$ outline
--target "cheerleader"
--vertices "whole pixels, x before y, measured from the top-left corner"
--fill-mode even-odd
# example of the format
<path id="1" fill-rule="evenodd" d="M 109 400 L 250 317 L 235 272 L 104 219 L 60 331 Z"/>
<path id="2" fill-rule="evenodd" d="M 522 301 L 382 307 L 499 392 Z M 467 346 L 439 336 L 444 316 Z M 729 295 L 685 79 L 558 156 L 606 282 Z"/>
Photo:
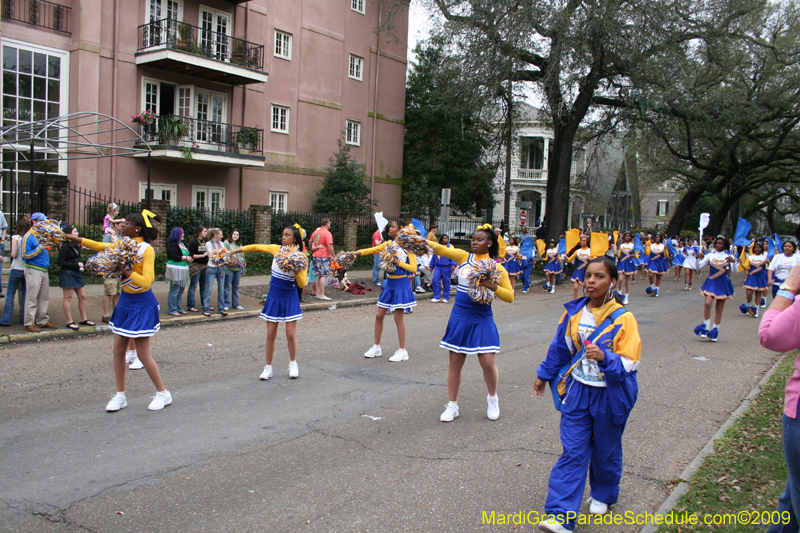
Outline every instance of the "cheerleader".
<path id="1" fill-rule="evenodd" d="M 630 292 L 631 279 L 635 276 L 637 270 L 637 266 L 635 262 L 636 258 L 636 254 L 634 251 L 633 235 L 629 232 L 623 233 L 623 242 L 619 245 L 617 269 L 619 274 L 618 286 L 621 287 L 623 282 L 622 279 L 624 276 L 624 292 L 620 291 L 622 295 L 623 305 L 628 305 L 628 296 Z"/>
<path id="2" fill-rule="evenodd" d="M 695 334 L 703 338 L 707 338 L 713 342 L 718 341 L 719 327 L 721 322 L 725 301 L 732 298 L 734 294 L 734 289 L 728 273 L 730 264 L 735 262 L 735 258 L 728 253 L 729 243 L 726 238 L 719 236 L 713 241 L 714 250 L 702 256 L 698 266 L 700 268 L 708 264 L 710 269 L 709 276 L 703 284 L 700 291 L 705 297 L 704 310 L 704 322 L 694 329 Z M 711 317 L 711 306 L 715 301 L 715 318 L 712 326 Z"/>
<path id="3" fill-rule="evenodd" d="M 522 270 L 521 263 L 518 252 L 520 252 L 515 237 L 510 237 L 508 245 L 506 249 L 506 254 L 503 260 L 503 264 L 508 274 L 510 283 L 515 293 L 516 291 L 516 278 Z"/>
<path id="4" fill-rule="evenodd" d="M 126 352 L 130 339 L 134 340 L 137 355 L 156 388 L 156 394 L 147 409 L 154 411 L 162 409 L 172 403 L 171 395 L 164 385 L 159 372 L 157 364 L 150 354 L 150 338 L 160 329 L 159 312 L 159 305 L 151 289 L 155 276 L 154 270 L 155 252 L 150 243 L 158 238 L 159 233 L 152 221 L 160 222 L 161 218 L 147 209 L 140 214 L 129 214 L 126 218 L 126 224 L 122 230 L 122 237 L 129 237 L 138 243 L 139 260 L 132 268 L 124 272 L 126 277 L 122 282 L 122 293 L 109 321 L 109 327 L 114 334 L 113 355 L 113 362 L 117 393 L 106 406 L 106 411 L 115 412 L 127 406 L 125 390 Z M 65 234 L 66 239 L 95 251 L 100 252 L 115 245 L 111 243 L 102 243 Z"/>
<path id="5" fill-rule="evenodd" d="M 777 253 L 772 259 L 769 266 L 768 275 L 768 283 L 771 288 L 773 299 L 775 298 L 780 286 L 786 279 L 789 273 L 794 266 L 800 262 L 800 255 L 797 254 L 797 247 L 795 243 L 791 241 L 786 241 L 782 248 L 783 254 Z"/>
<path id="6" fill-rule="evenodd" d="M 574 283 L 573 290 L 573 300 L 578 298 L 578 294 L 579 286 L 584 285 L 585 269 L 590 259 L 592 259 L 591 251 L 589 247 L 590 240 L 589 236 L 582 236 L 580 240 L 579 247 L 574 250 L 567 258 L 567 262 L 570 262 L 577 258 L 578 262 L 576 266 L 575 270 L 571 279 Z"/>
<path id="7" fill-rule="evenodd" d="M 544 268 L 546 282 L 543 288 L 551 294 L 555 294 L 555 289 L 557 278 L 562 272 L 562 264 L 559 256 L 557 244 L 555 240 L 549 240 L 549 247 L 546 251 L 546 258 L 547 262 Z"/>
<path id="8" fill-rule="evenodd" d="M 406 340 L 406 328 L 404 322 L 404 314 L 406 309 L 410 310 L 417 304 L 415 295 L 408 280 L 408 274 L 403 274 L 400 270 L 412 274 L 416 272 L 417 265 L 416 256 L 398 248 L 398 252 L 393 257 L 392 261 L 399 270 L 387 274 L 383 284 L 383 290 L 379 298 L 374 330 L 374 345 L 363 355 L 368 358 L 378 357 L 382 355 L 380 343 L 383 330 L 384 319 L 388 311 L 393 313 L 397 329 L 399 348 L 388 360 L 392 362 L 400 362 L 408 360 L 408 353 L 405 348 Z M 388 245 L 394 245 L 393 240 L 397 235 L 402 226 L 406 226 L 407 222 L 400 220 L 391 222 L 388 229 L 388 239 L 376 247 L 354 251 L 356 255 L 366 256 L 377 253 L 383 253 Z"/>
<path id="9" fill-rule="evenodd" d="M 691 291 L 693 283 L 693 278 L 697 269 L 697 257 L 701 254 L 701 249 L 697 246 L 696 241 L 692 236 L 688 240 L 688 245 L 683 248 L 684 259 L 683 266 L 685 274 L 685 286 L 684 290 Z"/>
<path id="10" fill-rule="evenodd" d="M 260 376 L 260 380 L 269 380 L 274 374 L 272 365 L 279 323 L 285 323 L 287 341 L 290 360 L 288 370 L 289 376 L 292 380 L 300 376 L 296 358 L 297 348 L 296 325 L 302 317 L 298 288 L 303 288 L 307 281 L 307 269 L 296 274 L 282 269 L 276 260 L 279 253 L 288 251 L 282 247 L 298 246 L 298 253 L 303 253 L 303 244 L 302 235 L 298 227 L 288 226 L 283 229 L 281 237 L 281 245 L 250 245 L 231 250 L 229 254 L 260 252 L 268 253 L 273 255 L 271 270 L 270 288 L 260 317 L 267 322 L 267 334 L 265 346 L 266 365 Z"/>
<path id="11" fill-rule="evenodd" d="M 471 245 L 472 253 L 453 248 L 447 248 L 439 244 L 431 243 L 435 254 L 447 257 L 457 262 L 458 283 L 455 303 L 440 347 L 449 350 L 448 387 L 449 402 L 440 417 L 441 422 L 449 422 L 460 415 L 457 402 L 461 379 L 461 371 L 468 355 L 476 354 L 482 368 L 488 392 L 487 399 L 487 417 L 491 420 L 496 420 L 499 416 L 499 401 L 497 396 L 498 372 L 496 364 L 496 355 L 499 351 L 499 335 L 493 317 L 491 304 L 484 304 L 473 301 L 469 294 L 468 277 L 476 261 L 498 258 L 499 252 L 499 242 L 490 225 L 486 224 L 477 228 L 472 237 Z M 514 300 L 514 293 L 505 268 L 498 263 L 501 279 L 498 285 L 485 278 L 481 283 L 484 287 L 495 292 L 496 297 L 511 304 Z"/>
<path id="12" fill-rule="evenodd" d="M 659 290 L 662 278 L 664 273 L 669 272 L 669 252 L 665 244 L 663 235 L 659 233 L 653 237 L 653 242 L 648 244 L 645 249 L 645 253 L 649 258 L 647 269 L 649 274 L 649 279 L 650 285 L 646 290 L 647 294 L 658 297 Z"/>
<path id="13" fill-rule="evenodd" d="M 561 410 L 560 431 L 563 453 L 551 471 L 545 508 L 546 519 L 539 528 L 554 533 L 566 533 L 572 530 L 582 502 L 588 469 L 590 473 L 590 514 L 604 515 L 618 499 L 623 468 L 622 435 L 628 418 L 638 396 L 637 374 L 641 355 L 641 341 L 636 320 L 613 295 L 618 276 L 617 269 L 612 260 L 603 257 L 589 260 L 585 277 L 585 297 L 565 304 L 566 308 L 545 359 L 538 367 L 534 390 L 537 396 L 544 395 L 547 382 L 559 392 L 553 396 Z"/>
<path id="14" fill-rule="evenodd" d="M 431 260 L 430 268 L 434 271 L 432 284 L 433 294 L 432 303 L 442 302 L 449 303 L 451 288 L 451 281 L 452 273 L 457 266 L 456 262 L 444 256 L 434 254 Z M 449 237 L 444 233 L 438 243 L 445 247 L 450 248 Z"/>
<path id="15" fill-rule="evenodd" d="M 762 297 L 765 297 L 769 289 L 767 269 L 769 261 L 761 243 L 755 242 L 752 247 L 751 253 L 748 254 L 746 248 L 743 252 L 741 258 L 741 267 L 747 271 L 747 275 L 744 283 L 744 287 L 746 291 L 746 302 L 739 307 L 743 314 L 748 314 L 754 318 L 758 318 L 758 305 L 760 304 Z M 750 306 L 755 292 L 757 304 Z"/>
<path id="16" fill-rule="evenodd" d="M 676 248 L 676 253 L 673 259 L 672 264 L 674 268 L 675 277 L 673 281 L 678 282 L 680 278 L 681 272 L 685 258 L 683 251 L 685 245 L 683 239 L 678 239 L 678 245 Z"/>

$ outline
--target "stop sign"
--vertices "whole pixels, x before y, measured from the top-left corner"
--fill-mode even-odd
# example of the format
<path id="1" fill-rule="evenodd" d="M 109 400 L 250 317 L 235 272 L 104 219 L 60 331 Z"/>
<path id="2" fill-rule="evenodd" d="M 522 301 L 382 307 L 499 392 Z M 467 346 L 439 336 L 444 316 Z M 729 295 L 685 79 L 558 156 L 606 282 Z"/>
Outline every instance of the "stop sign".
<path id="1" fill-rule="evenodd" d="M 521 209 L 519 214 L 520 224 L 521 226 L 525 226 L 527 221 L 527 213 L 525 209 Z"/>

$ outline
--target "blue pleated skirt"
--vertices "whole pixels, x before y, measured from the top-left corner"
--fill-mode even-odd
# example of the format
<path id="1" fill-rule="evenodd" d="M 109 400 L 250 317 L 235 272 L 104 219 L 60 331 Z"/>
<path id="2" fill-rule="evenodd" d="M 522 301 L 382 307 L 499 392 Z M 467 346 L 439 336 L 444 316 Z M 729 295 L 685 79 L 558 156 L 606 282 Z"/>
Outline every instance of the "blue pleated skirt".
<path id="1" fill-rule="evenodd" d="M 562 267 L 560 261 L 552 261 L 554 262 L 549 262 L 545 265 L 544 270 L 549 273 L 554 274 L 558 274 L 562 272 Z"/>
<path id="2" fill-rule="evenodd" d="M 682 254 L 676 254 L 675 258 L 673 259 L 672 264 L 674 266 L 683 266 L 684 261 L 686 257 Z"/>
<path id="3" fill-rule="evenodd" d="M 744 283 L 744 288 L 754 290 L 766 290 L 769 288 L 768 283 L 768 277 L 767 270 L 762 268 L 759 272 L 752 274 L 748 273 Z"/>
<path id="4" fill-rule="evenodd" d="M 585 278 L 585 271 L 586 267 L 584 265 L 584 268 L 576 268 L 571 278 L 571 281 L 576 282 L 576 281 L 580 283 L 580 284 L 584 284 Z"/>
<path id="5" fill-rule="evenodd" d="M 728 275 L 723 275 L 713 279 L 711 277 L 707 277 L 700 290 L 701 294 L 708 296 L 709 295 L 717 299 L 732 299 L 734 295 L 734 288 Z"/>
<path id="6" fill-rule="evenodd" d="M 128 293 L 123 290 L 116 307 L 110 318 L 109 327 L 114 333 L 126 338 L 133 338 L 152 337 L 160 328 L 159 311 L 160 307 L 151 289 L 142 293 Z"/>
<path id="7" fill-rule="evenodd" d="M 302 313 L 300 305 L 298 292 L 296 286 L 280 286 L 275 283 L 271 283 L 266 302 L 260 315 L 265 321 L 283 323 L 296 321 L 302 319 Z"/>
<path id="8" fill-rule="evenodd" d="M 670 267 L 669 263 L 665 257 L 661 257 L 657 259 L 651 259 L 646 269 L 650 272 L 658 274 L 662 274 L 669 271 Z"/>
<path id="9" fill-rule="evenodd" d="M 457 291 L 455 302 L 444 336 L 439 346 L 453 352 L 467 354 L 498 353 L 500 349 L 499 334 L 493 318 L 491 305 L 477 303 L 473 301 L 462 286 Z"/>
<path id="10" fill-rule="evenodd" d="M 637 266 L 635 263 L 635 257 L 631 257 L 624 260 L 620 260 L 617 266 L 618 272 L 623 273 L 629 273 L 631 274 L 637 272 Z"/>
<path id="11" fill-rule="evenodd" d="M 411 287 L 408 277 L 396 278 L 391 278 L 387 277 L 383 283 L 383 290 L 380 295 L 377 305 L 382 308 L 386 308 L 390 313 L 400 309 L 409 309 L 417 305 L 416 297 Z"/>
<path id="12" fill-rule="evenodd" d="M 513 260 L 505 263 L 503 265 L 509 275 L 517 274 L 521 272 L 522 270 L 521 264 L 517 260 Z"/>

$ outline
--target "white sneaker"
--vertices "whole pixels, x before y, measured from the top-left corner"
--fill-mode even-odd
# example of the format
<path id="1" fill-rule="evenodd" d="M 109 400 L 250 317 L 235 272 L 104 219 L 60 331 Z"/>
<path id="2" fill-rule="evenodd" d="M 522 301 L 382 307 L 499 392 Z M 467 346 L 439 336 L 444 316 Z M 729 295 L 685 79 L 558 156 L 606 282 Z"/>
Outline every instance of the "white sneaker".
<path id="1" fill-rule="evenodd" d="M 110 412 L 114 412 L 118 411 L 123 408 L 127 407 L 127 402 L 125 393 L 117 393 L 108 403 L 106 407 L 106 411 Z"/>
<path id="2" fill-rule="evenodd" d="M 133 350 L 127 350 L 126 353 L 126 363 L 130 364 L 131 363 L 138 358 L 138 356 L 137 351 Z"/>
<path id="3" fill-rule="evenodd" d="M 422 293 L 427 292 L 421 287 L 417 287 L 415 291 L 415 292 L 420 293 Z"/>
<path id="4" fill-rule="evenodd" d="M 261 380 L 267 380 L 273 377 L 273 369 L 271 365 L 266 365 L 260 377 Z"/>
<path id="5" fill-rule="evenodd" d="M 224 307 L 223 309 L 224 311 L 228 311 L 229 309 L 228 307 Z"/>
<path id="6" fill-rule="evenodd" d="M 590 505 L 589 508 L 589 513 L 596 515 L 605 515 L 608 511 L 608 505 L 595 499 L 590 497 L 589 500 Z"/>
<path id="7" fill-rule="evenodd" d="M 373 345 L 366 353 L 365 351 L 364 357 L 371 358 L 378 357 L 382 355 L 382 351 L 380 345 Z"/>
<path id="8" fill-rule="evenodd" d="M 459 416 L 459 409 L 457 403 L 452 402 L 448 402 L 445 410 L 440 416 L 440 422 L 451 422 L 455 418 Z"/>
<path id="9" fill-rule="evenodd" d="M 446 299 L 442 300 L 442 302 L 446 304 L 449 303 L 449 299 Z"/>
<path id="10" fill-rule="evenodd" d="M 316 295 L 316 298 L 321 300 L 325 300 L 327 301 L 331 300 L 331 298 L 324 295 Z"/>
<path id="11" fill-rule="evenodd" d="M 289 370 L 289 377 L 293 379 L 299 377 L 299 369 L 296 361 L 291 361 L 290 360 L 288 372 Z"/>
<path id="12" fill-rule="evenodd" d="M 166 390 L 162 392 L 157 392 L 155 396 L 153 397 L 153 401 L 149 404 L 148 409 L 152 411 L 160 410 L 172 403 L 172 398 L 170 392 Z"/>
<path id="13" fill-rule="evenodd" d="M 627 305 L 628 303 L 628 295 L 627 292 L 624 296 L 623 301 L 623 305 Z"/>
<path id="14" fill-rule="evenodd" d="M 134 355 L 134 359 L 130 362 L 130 364 L 128 368 L 132 370 L 140 369 L 144 368 L 143 364 L 135 354 L 137 353 L 133 351 Z"/>
<path id="15" fill-rule="evenodd" d="M 556 517 L 551 516 L 539 525 L 539 529 L 546 532 L 553 533 L 573 533 L 563 525 L 559 523 Z"/>
<path id="16" fill-rule="evenodd" d="M 554 294 L 555 292 L 555 287 L 551 287 L 549 292 L 551 293 L 549 294 Z"/>
<path id="17" fill-rule="evenodd" d="M 234 308 L 234 309 L 239 310 L 244 310 L 245 308 L 243 306 L 239 305 Z"/>
<path id="18" fill-rule="evenodd" d="M 522 292 L 523 294 L 527 294 L 528 292 L 528 290 L 523 290 Z"/>
<path id="19" fill-rule="evenodd" d="M 389 358 L 389 361 L 394 362 L 400 362 L 405 361 L 409 359 L 408 352 L 404 349 L 398 349 L 394 354 L 394 355 Z"/>
<path id="20" fill-rule="evenodd" d="M 494 396 L 494 398 L 487 394 L 487 401 L 488 405 L 487 412 L 487 417 L 491 420 L 497 420 L 499 417 L 499 399 L 497 395 Z"/>
<path id="21" fill-rule="evenodd" d="M 441 301 L 441 299 L 437 298 L 433 298 L 429 301 L 431 301 L 431 303 L 437 303 Z"/>

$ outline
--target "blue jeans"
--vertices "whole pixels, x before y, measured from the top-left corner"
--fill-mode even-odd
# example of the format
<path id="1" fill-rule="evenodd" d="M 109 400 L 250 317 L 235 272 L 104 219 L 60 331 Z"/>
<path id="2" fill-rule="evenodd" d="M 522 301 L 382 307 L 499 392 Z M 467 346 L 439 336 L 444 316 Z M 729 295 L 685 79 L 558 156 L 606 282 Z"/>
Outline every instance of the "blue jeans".
<path id="1" fill-rule="evenodd" d="M 799 522 L 800 504 L 800 415 L 800 408 L 794 419 L 783 414 L 783 438 L 785 458 L 788 469 L 788 475 L 785 492 L 779 497 L 778 513 L 788 512 L 790 517 L 789 524 L 773 524 L 768 533 L 797 533 L 800 529 Z"/>
<path id="2" fill-rule="evenodd" d="M 6 294 L 5 304 L 3 313 L 0 319 L 0 324 L 10 326 L 12 321 L 12 317 L 14 304 L 14 298 L 15 292 L 18 296 L 20 311 L 20 323 L 24 325 L 24 305 L 26 294 L 26 287 L 24 274 L 24 270 L 11 270 L 10 272 Z"/>
<path id="3" fill-rule="evenodd" d="M 5 244 L 1 242 L 0 243 L 0 258 L 4 257 L 5 249 Z M 3 286 L 2 281 L 2 277 L 0 274 L 0 293 L 2 293 L 2 288 Z M 4 264 L 5 263 L 0 263 L 0 269 L 1 271 Z M 3 273 L 1 272 L 0 272 L 1 275 Z"/>
<path id="4" fill-rule="evenodd" d="M 227 269 L 225 276 L 224 283 L 225 287 L 224 292 L 224 307 L 228 307 L 229 309 L 233 309 L 239 306 L 239 286 L 241 278 L 244 272 L 244 269 L 234 270 Z"/>
<path id="5" fill-rule="evenodd" d="M 179 313 L 185 311 L 180 307 L 181 305 L 182 297 L 185 287 L 177 283 L 170 283 L 168 298 L 168 313 L 171 314 Z"/>
<path id="6" fill-rule="evenodd" d="M 522 272 L 523 290 L 528 291 L 530 287 L 530 279 L 531 273 L 533 266 L 533 262 L 529 259 L 523 261 Z"/>
<path id="7" fill-rule="evenodd" d="M 202 297 L 203 313 L 210 313 L 210 301 L 215 278 L 217 285 L 217 310 L 220 314 L 223 312 L 225 296 L 224 281 L 225 273 L 227 269 L 216 267 L 208 267 L 206 270 L 206 277 L 207 281 L 206 285 L 206 289 Z"/>
<path id="8" fill-rule="evenodd" d="M 196 290 L 199 283 L 199 287 L 201 302 L 206 289 L 207 281 L 205 268 L 204 270 L 198 272 L 191 276 L 187 297 L 187 307 L 190 309 L 196 309 L 196 302 L 195 298 Z"/>
<path id="9" fill-rule="evenodd" d="M 372 281 L 373 285 L 379 284 L 380 266 L 380 254 L 374 254 L 373 258 Z"/>

